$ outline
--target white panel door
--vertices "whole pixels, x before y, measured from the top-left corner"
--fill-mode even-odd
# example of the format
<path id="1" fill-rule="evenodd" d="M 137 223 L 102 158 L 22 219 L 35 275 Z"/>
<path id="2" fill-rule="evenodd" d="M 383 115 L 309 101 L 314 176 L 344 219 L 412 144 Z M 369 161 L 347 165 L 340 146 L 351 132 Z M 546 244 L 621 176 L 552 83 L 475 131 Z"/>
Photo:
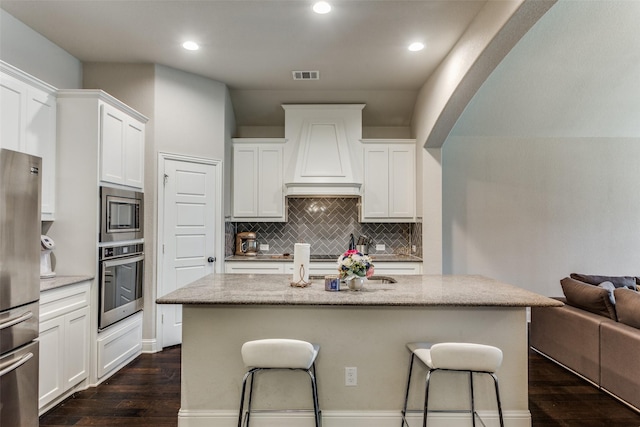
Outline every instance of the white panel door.
<path id="1" fill-rule="evenodd" d="M 389 209 L 388 213 L 390 217 L 403 218 L 412 218 L 415 214 L 415 183 L 416 179 L 415 174 L 415 146 L 411 144 L 405 144 L 396 146 L 392 145 L 389 149 Z"/>
<path id="2" fill-rule="evenodd" d="M 383 145 L 364 146 L 364 156 L 365 160 L 364 164 L 363 207 L 363 218 L 384 218 L 389 216 L 389 177 L 388 154 L 388 147 Z"/>
<path id="3" fill-rule="evenodd" d="M 124 184 L 124 175 L 125 171 L 123 161 L 123 153 L 124 145 L 126 120 L 127 120 L 126 114 L 108 105 L 101 105 L 101 180 L 118 184 Z"/>
<path id="4" fill-rule="evenodd" d="M 26 117 L 25 94 L 27 86 L 12 77 L 2 74 L 0 77 L 0 147 L 16 151 L 22 151 L 23 143 L 23 134 L 22 129 L 24 129 Z"/>
<path id="5" fill-rule="evenodd" d="M 163 252 L 161 262 L 163 266 L 160 297 L 214 271 L 214 263 L 209 259 L 216 259 L 214 248 L 215 239 L 216 165 L 205 164 L 166 159 L 164 163 L 164 174 L 165 178 L 163 212 Z M 159 310 L 162 320 L 162 343 L 164 347 L 181 343 L 182 323 L 182 305 L 160 305 Z"/>

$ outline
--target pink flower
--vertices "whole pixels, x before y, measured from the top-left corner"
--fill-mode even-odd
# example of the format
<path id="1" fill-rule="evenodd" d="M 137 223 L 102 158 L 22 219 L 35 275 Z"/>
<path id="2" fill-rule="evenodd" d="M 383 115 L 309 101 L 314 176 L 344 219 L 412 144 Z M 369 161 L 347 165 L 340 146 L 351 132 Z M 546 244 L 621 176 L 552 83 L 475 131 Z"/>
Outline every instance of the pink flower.
<path id="1" fill-rule="evenodd" d="M 358 252 L 357 250 L 353 249 L 351 250 L 349 250 L 345 252 L 343 256 L 346 257 L 350 256 L 351 255 L 357 254 Z"/>
<path id="2" fill-rule="evenodd" d="M 372 264 L 369 269 L 368 269 L 366 273 L 366 277 L 369 278 L 374 275 L 374 267 Z"/>

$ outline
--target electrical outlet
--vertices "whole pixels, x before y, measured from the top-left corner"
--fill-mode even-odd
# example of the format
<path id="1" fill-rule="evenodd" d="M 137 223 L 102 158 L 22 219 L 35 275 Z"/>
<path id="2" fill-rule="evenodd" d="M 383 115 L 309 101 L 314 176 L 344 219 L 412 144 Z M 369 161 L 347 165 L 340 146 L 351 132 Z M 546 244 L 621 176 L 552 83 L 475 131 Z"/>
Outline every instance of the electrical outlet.
<path id="1" fill-rule="evenodd" d="M 268 251 L 269 249 L 269 244 L 259 244 L 259 250 L 262 251 Z"/>
<path id="2" fill-rule="evenodd" d="M 416 245 L 412 245 L 411 248 L 412 253 L 414 253 L 418 250 L 417 249 Z"/>
<path id="3" fill-rule="evenodd" d="M 386 245 L 384 244 L 376 244 L 376 251 L 385 251 L 386 249 Z"/>
<path id="4" fill-rule="evenodd" d="M 357 367 L 345 367 L 345 386 L 357 386 Z"/>

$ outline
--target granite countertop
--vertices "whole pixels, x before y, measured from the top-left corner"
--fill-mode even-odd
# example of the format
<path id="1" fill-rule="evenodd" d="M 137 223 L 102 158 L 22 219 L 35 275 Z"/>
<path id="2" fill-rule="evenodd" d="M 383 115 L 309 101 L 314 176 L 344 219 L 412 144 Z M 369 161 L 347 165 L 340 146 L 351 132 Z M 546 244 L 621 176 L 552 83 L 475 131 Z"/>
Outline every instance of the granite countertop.
<path id="1" fill-rule="evenodd" d="M 44 279 L 40 279 L 40 290 L 41 292 L 58 288 L 75 284 L 81 282 L 89 280 L 93 280 L 94 276 L 79 275 L 77 276 L 56 276 L 52 278 Z"/>
<path id="2" fill-rule="evenodd" d="M 249 256 L 235 255 L 225 258 L 225 262 L 244 261 L 293 261 L 293 255 L 273 254 L 260 254 L 256 256 Z M 374 262 L 423 262 L 422 258 L 412 255 L 382 254 L 370 254 L 370 256 Z M 340 255 L 311 255 L 310 262 L 336 262 Z"/>
<path id="3" fill-rule="evenodd" d="M 324 291 L 324 280 L 312 280 L 312 285 L 305 288 L 290 287 L 291 275 L 247 274 L 211 274 L 158 299 L 158 304 L 245 305 L 299 305 L 322 306 L 459 306 L 497 307 L 562 306 L 561 302 L 523 289 L 481 276 L 404 275 L 395 277 L 398 283 L 390 284 L 375 283 L 370 280 L 365 286 L 365 290 L 357 292 L 343 289 L 339 292 Z"/>

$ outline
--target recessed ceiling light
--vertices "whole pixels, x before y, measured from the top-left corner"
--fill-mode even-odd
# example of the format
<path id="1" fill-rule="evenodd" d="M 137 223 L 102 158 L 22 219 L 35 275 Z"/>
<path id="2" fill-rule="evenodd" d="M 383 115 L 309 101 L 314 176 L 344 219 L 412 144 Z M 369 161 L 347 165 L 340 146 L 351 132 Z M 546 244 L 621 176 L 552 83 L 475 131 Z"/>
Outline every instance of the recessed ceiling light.
<path id="1" fill-rule="evenodd" d="M 319 14 L 325 14 L 330 12 L 331 10 L 331 5 L 325 1 L 319 1 L 313 5 L 313 11 Z"/>
<path id="2" fill-rule="evenodd" d="M 182 44 L 183 48 L 189 50 L 194 51 L 199 49 L 199 46 L 196 42 L 192 41 L 187 41 Z"/>
<path id="3" fill-rule="evenodd" d="M 423 49 L 424 49 L 425 45 L 423 43 L 419 42 L 414 42 L 409 45 L 408 48 L 411 51 L 419 51 Z"/>

